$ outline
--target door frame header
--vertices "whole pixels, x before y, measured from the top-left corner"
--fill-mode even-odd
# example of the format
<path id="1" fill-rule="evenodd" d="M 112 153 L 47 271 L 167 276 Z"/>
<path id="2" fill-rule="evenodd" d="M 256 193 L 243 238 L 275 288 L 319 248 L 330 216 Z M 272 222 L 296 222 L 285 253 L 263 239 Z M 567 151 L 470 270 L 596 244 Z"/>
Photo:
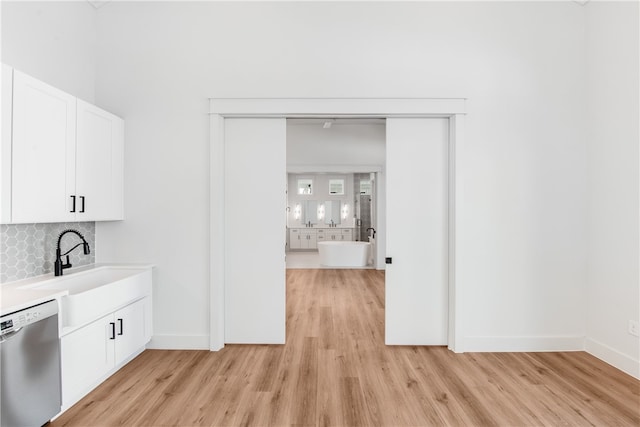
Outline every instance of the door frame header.
<path id="1" fill-rule="evenodd" d="M 466 114 L 466 98 L 460 98 L 210 98 L 210 114 L 226 117 L 287 117 L 296 118 L 303 117 L 307 118 L 320 117 L 368 117 L 372 118 L 381 117 L 413 117 L 446 116 Z"/>

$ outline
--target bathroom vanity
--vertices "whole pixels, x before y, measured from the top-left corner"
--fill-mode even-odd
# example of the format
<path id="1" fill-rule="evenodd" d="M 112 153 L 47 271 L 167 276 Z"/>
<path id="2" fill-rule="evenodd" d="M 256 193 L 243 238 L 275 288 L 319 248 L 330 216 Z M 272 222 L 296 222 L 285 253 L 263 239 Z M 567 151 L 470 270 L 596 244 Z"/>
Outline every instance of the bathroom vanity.
<path id="1" fill-rule="evenodd" d="M 318 248 L 317 243 L 325 241 L 353 241 L 353 229 L 349 228 L 289 228 L 289 250 L 302 250 L 309 249 L 314 250 Z"/>

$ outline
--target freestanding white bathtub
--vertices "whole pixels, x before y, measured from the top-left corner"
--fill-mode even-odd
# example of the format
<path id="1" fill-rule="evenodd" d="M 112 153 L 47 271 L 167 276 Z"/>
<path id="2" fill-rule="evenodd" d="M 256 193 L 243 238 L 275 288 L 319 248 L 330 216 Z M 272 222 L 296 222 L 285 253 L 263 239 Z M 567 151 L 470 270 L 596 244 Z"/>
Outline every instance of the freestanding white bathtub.
<path id="1" fill-rule="evenodd" d="M 366 267 L 369 256 L 370 243 L 357 241 L 332 241 L 328 242 L 317 242 L 320 259 L 320 264 L 327 267 Z"/>

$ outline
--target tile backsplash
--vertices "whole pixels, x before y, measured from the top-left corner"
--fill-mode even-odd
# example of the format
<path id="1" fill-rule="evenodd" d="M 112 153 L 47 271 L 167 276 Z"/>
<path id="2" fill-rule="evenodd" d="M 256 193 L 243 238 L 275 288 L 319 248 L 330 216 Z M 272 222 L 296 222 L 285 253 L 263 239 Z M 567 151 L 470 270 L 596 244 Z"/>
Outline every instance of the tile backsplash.
<path id="1" fill-rule="evenodd" d="M 53 271 L 57 241 L 60 233 L 68 229 L 74 229 L 81 233 L 90 245 L 91 251 L 90 255 L 84 255 L 81 246 L 69 254 L 71 263 L 74 267 L 95 263 L 95 222 L 74 222 L 72 223 L 4 224 L 0 226 L 0 283 L 4 283 L 49 273 Z M 62 238 L 61 246 L 62 254 L 81 241 L 75 234 L 69 233 Z"/>

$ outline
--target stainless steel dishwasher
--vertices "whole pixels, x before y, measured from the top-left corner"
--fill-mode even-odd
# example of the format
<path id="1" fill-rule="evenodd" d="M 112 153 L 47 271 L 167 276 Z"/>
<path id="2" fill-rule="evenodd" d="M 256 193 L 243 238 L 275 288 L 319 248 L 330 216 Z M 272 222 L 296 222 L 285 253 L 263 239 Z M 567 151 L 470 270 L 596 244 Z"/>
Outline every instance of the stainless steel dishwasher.
<path id="1" fill-rule="evenodd" d="M 0 427 L 31 427 L 44 425 L 61 410 L 60 340 L 58 334 L 58 305 L 56 301 L 50 301 L 5 315 L 0 318 L 0 398 L 1 402 Z"/>

